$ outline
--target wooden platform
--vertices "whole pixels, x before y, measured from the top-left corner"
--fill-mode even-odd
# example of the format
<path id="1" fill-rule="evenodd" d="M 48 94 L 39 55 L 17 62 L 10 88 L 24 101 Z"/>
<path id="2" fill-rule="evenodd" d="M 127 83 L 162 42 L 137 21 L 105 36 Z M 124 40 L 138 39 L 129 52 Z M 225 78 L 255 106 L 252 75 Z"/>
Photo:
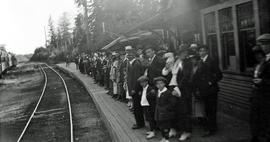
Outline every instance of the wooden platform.
<path id="1" fill-rule="evenodd" d="M 77 70 L 75 68 L 75 64 L 72 63 L 67 69 L 64 64 L 58 64 L 59 67 L 63 69 L 81 82 L 87 90 L 93 99 L 103 119 L 111 134 L 113 141 L 118 142 L 158 142 L 161 138 L 160 133 L 156 138 L 149 140 L 145 138 L 148 127 L 138 130 L 132 130 L 131 128 L 133 124 L 135 124 L 134 116 L 129 110 L 126 104 L 116 101 L 110 96 L 106 94 L 106 90 L 98 85 L 94 84 L 93 79 L 86 75 L 82 74 Z M 219 121 L 220 129 L 217 135 L 207 138 L 200 138 L 201 131 L 196 128 L 193 129 L 192 139 L 191 139 L 186 142 L 229 142 L 227 141 L 236 142 L 243 142 L 247 141 L 248 135 L 248 128 L 247 124 L 242 122 L 223 115 L 219 116 Z M 175 138 L 169 140 L 172 142 L 176 142 L 179 141 Z"/>
<path id="2" fill-rule="evenodd" d="M 86 75 L 82 74 L 77 70 L 75 68 L 74 64 L 71 64 L 67 69 L 64 64 L 60 64 L 59 66 L 67 70 L 73 74 L 73 76 L 82 82 L 94 101 L 107 126 L 110 130 L 109 130 L 115 142 L 152 142 L 157 141 L 160 139 L 146 140 L 145 137 L 146 129 L 140 130 L 132 130 L 131 128 L 134 123 L 135 125 L 135 121 L 133 116 L 129 110 L 126 104 L 116 101 L 110 96 L 106 94 L 107 91 L 102 87 L 96 84 L 94 84 L 93 79 L 89 77 Z"/>

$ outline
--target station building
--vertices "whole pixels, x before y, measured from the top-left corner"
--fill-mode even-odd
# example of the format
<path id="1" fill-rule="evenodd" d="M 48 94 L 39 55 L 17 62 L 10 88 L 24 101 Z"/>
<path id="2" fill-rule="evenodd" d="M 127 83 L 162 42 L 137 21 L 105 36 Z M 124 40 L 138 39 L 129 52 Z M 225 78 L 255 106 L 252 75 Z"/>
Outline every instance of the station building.
<path id="1" fill-rule="evenodd" d="M 256 44 L 256 38 L 260 35 L 266 33 L 270 33 L 270 0 L 170 0 L 167 7 L 157 15 L 150 18 L 125 32 L 123 37 L 120 37 L 103 48 L 108 49 L 115 45 L 119 46 L 120 45 L 130 44 L 142 41 L 149 35 L 160 35 L 155 38 L 160 38 L 162 42 L 158 44 L 165 44 L 177 50 L 180 44 L 189 43 L 207 44 L 210 48 L 210 54 L 219 61 L 224 77 L 220 83 L 219 102 L 219 110 L 225 113 L 247 121 L 249 117 L 250 102 L 249 102 L 252 91 L 252 76 L 255 63 L 252 53 L 252 49 Z"/>

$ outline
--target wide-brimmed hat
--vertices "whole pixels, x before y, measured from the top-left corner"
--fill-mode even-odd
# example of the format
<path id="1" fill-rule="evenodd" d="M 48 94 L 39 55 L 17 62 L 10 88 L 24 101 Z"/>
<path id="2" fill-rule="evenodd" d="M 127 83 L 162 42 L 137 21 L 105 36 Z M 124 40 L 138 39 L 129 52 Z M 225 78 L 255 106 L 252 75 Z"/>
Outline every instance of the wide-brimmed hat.
<path id="1" fill-rule="evenodd" d="M 194 44 L 191 44 L 189 48 L 191 49 L 195 48 L 198 49 L 198 45 L 196 43 L 192 43 Z"/>
<path id="2" fill-rule="evenodd" d="M 167 83 L 167 79 L 164 77 L 160 76 L 155 78 L 154 79 L 155 84 L 157 81 L 161 81 L 165 83 L 166 84 Z"/>
<path id="3" fill-rule="evenodd" d="M 148 82 L 149 80 L 150 79 L 146 76 L 142 76 L 138 78 L 137 81 L 140 82 Z"/>
<path id="4" fill-rule="evenodd" d="M 270 34 L 266 33 L 268 34 L 264 34 L 260 36 L 256 39 L 258 42 L 270 42 Z"/>
<path id="5" fill-rule="evenodd" d="M 168 52 L 164 54 L 164 58 L 170 58 L 174 57 L 174 53 L 172 52 Z"/>

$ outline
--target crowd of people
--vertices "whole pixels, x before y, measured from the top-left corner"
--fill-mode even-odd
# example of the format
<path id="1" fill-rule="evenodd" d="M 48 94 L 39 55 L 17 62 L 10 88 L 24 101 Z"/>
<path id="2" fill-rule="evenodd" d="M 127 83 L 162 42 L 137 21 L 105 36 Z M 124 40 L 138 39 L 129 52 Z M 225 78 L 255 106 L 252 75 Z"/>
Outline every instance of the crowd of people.
<path id="1" fill-rule="evenodd" d="M 131 129 L 140 129 L 145 127 L 145 122 L 148 122 L 150 128 L 145 138 L 150 139 L 156 136 L 156 132 L 160 131 L 162 135 L 162 142 L 168 142 L 170 137 L 178 137 L 180 141 L 184 141 L 190 138 L 192 133 L 192 118 L 196 118 L 204 128 L 204 132 L 201 137 L 207 137 L 215 134 L 217 130 L 217 103 L 219 87 L 218 83 L 223 77 L 221 70 L 220 72 L 218 61 L 210 56 L 208 47 L 204 45 L 190 44 L 192 45 L 181 45 L 176 51 L 172 52 L 161 50 L 156 50 L 155 47 L 148 45 L 142 48 L 134 48 L 131 46 L 126 46 L 124 51 L 104 52 L 98 52 L 90 55 L 82 54 L 75 59 L 76 67 L 83 73 L 93 77 L 96 83 L 108 89 L 108 94 L 117 100 L 125 102 L 133 114 L 136 122 Z M 254 96 L 252 97 L 251 126 L 253 142 L 259 141 L 260 131 L 269 132 L 269 100 L 265 99 L 269 96 L 270 61 L 269 57 L 270 49 L 269 44 L 270 39 L 269 35 L 267 43 L 259 37 L 258 42 L 262 44 L 255 47 L 254 53 L 258 63 L 254 73 Z M 263 112 L 268 114 L 262 116 Z M 262 117 L 264 122 L 262 126 Z M 264 46 L 265 42 L 268 46 Z"/>
<path id="2" fill-rule="evenodd" d="M 216 61 L 209 56 L 208 52 L 209 50 L 207 46 L 199 46 L 193 43 L 190 47 L 185 45 L 181 46 L 176 52 L 157 51 L 153 46 L 145 46 L 144 49 L 136 49 L 130 46 L 126 46 L 124 51 L 114 52 L 110 53 L 100 52 L 89 55 L 83 54 L 77 57 L 75 61 L 77 67 L 80 71 L 93 77 L 96 83 L 108 89 L 108 94 L 117 100 L 128 103 L 126 104 L 134 114 L 135 122 L 131 129 L 139 129 L 145 127 L 145 121 L 149 122 L 149 130 L 146 137 L 148 139 L 155 137 L 157 130 L 161 131 L 163 137 L 162 141 L 169 141 L 169 137 L 179 136 L 179 140 L 183 141 L 191 137 L 192 129 L 192 116 L 198 117 L 205 127 L 204 137 L 210 136 L 216 132 L 217 128 L 216 114 L 217 108 L 218 81 L 222 79 L 222 74 Z"/>

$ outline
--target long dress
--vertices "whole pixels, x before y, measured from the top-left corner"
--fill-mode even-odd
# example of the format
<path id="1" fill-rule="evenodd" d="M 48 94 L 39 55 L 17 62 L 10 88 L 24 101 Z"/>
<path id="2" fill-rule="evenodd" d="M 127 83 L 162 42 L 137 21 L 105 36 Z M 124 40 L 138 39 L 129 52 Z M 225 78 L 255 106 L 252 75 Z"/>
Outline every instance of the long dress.
<path id="1" fill-rule="evenodd" d="M 196 88 L 193 88 L 192 104 L 192 116 L 196 118 L 206 117 L 204 116 L 206 116 L 205 111 L 205 105 L 203 100 L 198 98 L 198 96 L 197 98 L 195 94 L 196 92 Z M 193 66 L 192 74 L 194 74 L 192 75 L 196 74 L 197 70 L 198 70 L 198 66 Z M 195 79 L 194 81 L 196 81 Z"/>
<path id="2" fill-rule="evenodd" d="M 117 77 L 117 70 L 116 72 L 118 65 L 118 60 L 114 61 L 111 67 L 110 76 L 111 81 L 112 79 L 113 85 L 113 94 L 117 94 L 118 93 L 117 88 L 117 79 L 116 81 Z"/>

